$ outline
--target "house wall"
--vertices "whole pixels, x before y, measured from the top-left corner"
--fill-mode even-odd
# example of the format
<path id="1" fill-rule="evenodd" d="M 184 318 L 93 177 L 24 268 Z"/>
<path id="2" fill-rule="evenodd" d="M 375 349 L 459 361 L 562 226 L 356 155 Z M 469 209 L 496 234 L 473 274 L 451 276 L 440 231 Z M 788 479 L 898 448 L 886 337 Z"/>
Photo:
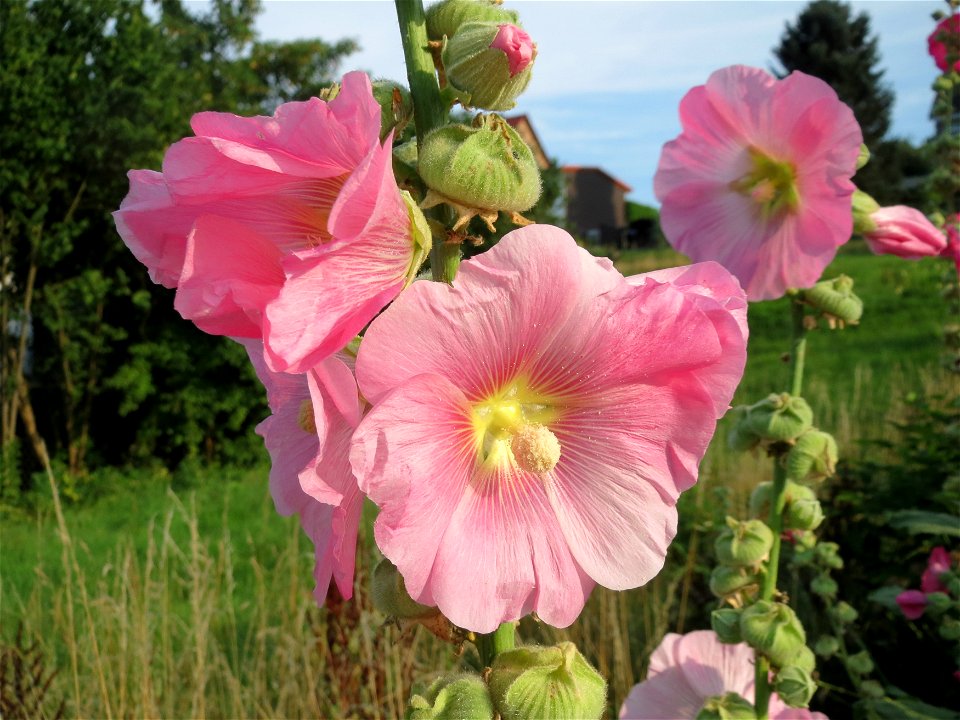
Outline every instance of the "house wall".
<path id="1" fill-rule="evenodd" d="M 613 235 L 626 226 L 625 192 L 602 173 L 592 170 L 579 170 L 567 175 L 567 221 L 581 236 L 596 242 L 617 242 Z"/>

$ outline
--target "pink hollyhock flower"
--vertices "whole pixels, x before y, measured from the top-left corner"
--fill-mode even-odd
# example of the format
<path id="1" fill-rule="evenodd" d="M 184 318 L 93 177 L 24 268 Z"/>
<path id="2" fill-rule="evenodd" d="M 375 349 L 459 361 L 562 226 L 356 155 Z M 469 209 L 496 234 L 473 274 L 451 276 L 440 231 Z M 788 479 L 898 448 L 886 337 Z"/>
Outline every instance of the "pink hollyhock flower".
<path id="1" fill-rule="evenodd" d="M 418 259 L 410 211 L 393 178 L 390 143 L 379 145 L 380 108 L 373 97 L 369 79 L 362 73 L 348 73 L 337 96 L 328 103 L 318 99 L 282 104 L 272 117 L 245 118 L 225 113 L 206 112 L 195 115 L 190 123 L 196 135 L 173 144 L 164 157 L 162 173 L 136 169 L 129 173 L 130 191 L 114 216 L 121 237 L 157 283 L 176 289 L 175 308 L 207 333 L 263 340 L 272 369 L 303 372 L 345 345 L 401 290 Z"/>
<path id="2" fill-rule="evenodd" d="M 528 33 L 513 24 L 500 24 L 499 30 L 490 47 L 504 52 L 508 60 L 510 77 L 513 77 L 524 70 L 534 59 L 536 47 Z"/>
<path id="3" fill-rule="evenodd" d="M 937 68 L 945 73 L 952 70 L 960 73 L 960 15 L 953 14 L 939 22 L 934 30 L 928 38 L 928 46 L 929 54 L 934 58 Z M 953 61 L 952 68 L 948 63 L 948 55 L 952 56 Z"/>
<path id="4" fill-rule="evenodd" d="M 863 235 L 871 251 L 878 255 L 889 254 L 908 259 L 916 259 L 940 255 L 946 248 L 947 242 L 945 236 L 918 210 L 905 206 L 880 207 L 869 215 L 869 224 L 874 226 Z"/>
<path id="5" fill-rule="evenodd" d="M 736 693 L 752 704 L 755 700 L 754 651 L 744 643 L 732 645 L 721 643 L 712 631 L 696 631 L 682 635 L 668 633 L 651 656 L 646 680 L 633 687 L 620 710 L 619 717 L 624 720 L 694 720 L 708 699 L 730 693 Z M 822 713 L 787 707 L 774 692 L 769 701 L 768 709 L 770 720 L 828 720 Z"/>
<path id="6" fill-rule="evenodd" d="M 484 633 L 534 610 L 549 625 L 567 626 L 578 616 L 595 582 L 617 590 L 642 585 L 658 573 L 676 529 L 677 496 L 696 482 L 699 462 L 740 378 L 745 360 L 745 337 L 740 322 L 745 295 L 730 275 L 717 264 L 625 280 L 608 260 L 593 258 L 558 227 L 532 226 L 509 233 L 494 248 L 464 263 L 454 284 L 416 282 L 368 327 L 356 364 L 360 390 L 374 406 L 354 435 L 350 461 L 363 491 L 381 507 L 375 530 L 378 546 L 402 573 L 408 591 L 418 602 L 437 606 L 456 625 Z"/>
<path id="7" fill-rule="evenodd" d="M 306 373 L 297 375 L 272 372 L 266 365 L 262 343 L 245 339 L 244 343 L 258 376 L 265 387 L 272 415 L 258 425 L 255 431 L 262 436 L 271 456 L 270 489 L 278 513 L 285 515 L 297 514 L 305 532 L 315 546 L 314 595 L 319 605 L 324 603 L 332 576 L 343 598 L 352 598 L 357 536 L 363 499 L 349 465 L 349 443 L 353 431 L 360 419 L 360 405 L 349 356 L 341 353 L 324 360 Z"/>
<path id="8" fill-rule="evenodd" d="M 825 82 L 797 71 L 779 81 L 761 69 L 735 66 L 715 71 L 704 85 L 693 88 L 679 104 L 683 133 L 664 147 L 654 181 L 657 198 L 661 201 L 661 224 L 670 244 L 696 261 L 716 260 L 740 279 L 751 301 L 781 297 L 789 287 L 812 287 L 834 256 L 837 248 L 849 239 L 852 229 L 852 181 L 863 136 L 852 112 Z"/>
<path id="9" fill-rule="evenodd" d="M 903 614 L 910 620 L 915 620 L 920 618 L 924 614 L 927 603 L 926 594 L 919 590 L 907 590 L 897 595 L 895 599 Z"/>
<path id="10" fill-rule="evenodd" d="M 931 553 L 928 559 L 927 567 L 924 572 L 921 579 L 921 590 L 925 593 L 939 592 L 944 593 L 949 592 L 946 586 L 940 579 L 940 575 L 950 571 L 951 567 L 951 558 L 945 547 L 937 546 Z"/>

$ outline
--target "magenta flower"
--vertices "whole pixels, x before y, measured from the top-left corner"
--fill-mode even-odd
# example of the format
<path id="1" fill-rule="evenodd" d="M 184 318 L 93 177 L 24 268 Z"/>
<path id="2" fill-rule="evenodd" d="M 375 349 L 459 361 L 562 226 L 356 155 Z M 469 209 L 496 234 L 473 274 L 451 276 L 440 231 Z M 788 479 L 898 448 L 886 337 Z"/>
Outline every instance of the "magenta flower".
<path id="1" fill-rule="evenodd" d="M 797 71 L 780 81 L 760 69 L 736 66 L 714 71 L 705 85 L 692 88 L 679 105 L 683 134 L 664 146 L 654 183 L 657 197 L 661 202 L 661 224 L 670 244 L 696 261 L 716 260 L 738 278 L 752 301 L 781 297 L 789 287 L 812 287 L 834 256 L 837 248 L 849 239 L 852 229 L 852 181 L 863 136 L 852 112 L 825 82 Z"/>
<path id="2" fill-rule="evenodd" d="M 960 214 L 954 213 L 946 218 L 944 227 L 944 231 L 946 238 L 946 246 L 940 255 L 953 261 L 960 276 Z"/>
<path id="3" fill-rule="evenodd" d="M 272 117 L 243 118 L 224 113 L 204 112 L 194 116 L 191 124 L 196 135 L 171 145 L 164 158 L 162 173 L 139 169 L 129 172 L 130 192 L 114 215 L 119 233 L 156 282 L 177 290 L 174 307 L 208 333 L 264 340 L 271 368 L 301 373 L 347 344 L 404 286 L 416 253 L 410 213 L 393 178 L 390 143 L 379 145 L 380 109 L 373 97 L 369 79 L 362 73 L 349 73 L 337 97 L 328 104 L 318 99 L 282 104 Z"/>
<path id="4" fill-rule="evenodd" d="M 924 614 L 927 603 L 926 593 L 920 590 L 906 590 L 897 595 L 895 600 L 905 617 L 911 620 L 915 620 L 920 618 Z"/>
<path id="5" fill-rule="evenodd" d="M 536 52 L 536 47 L 528 33 L 515 25 L 509 24 L 500 24 L 498 33 L 489 47 L 503 51 L 508 60 L 510 77 L 513 77 L 524 70 L 534 59 Z"/>
<path id="6" fill-rule="evenodd" d="M 928 51 L 933 58 L 938 69 L 945 73 L 952 70 L 960 73 L 960 15 L 952 14 L 939 22 L 928 38 Z M 950 60 L 954 61 L 951 67 Z"/>
<path id="7" fill-rule="evenodd" d="M 921 582 L 921 590 L 927 594 L 935 592 L 947 593 L 948 589 L 945 584 L 941 581 L 940 576 L 945 573 L 950 571 L 951 567 L 951 559 L 950 555 L 944 547 L 938 546 L 933 549 L 928 559 L 927 567 L 922 575 Z"/>
<path id="8" fill-rule="evenodd" d="M 694 720 L 709 698 L 735 692 L 752 704 L 755 700 L 754 651 L 744 643 L 732 645 L 721 643 L 712 631 L 696 631 L 682 635 L 668 633 L 651 656 L 646 680 L 634 686 L 620 709 L 619 718 L 623 720 Z M 774 692 L 768 706 L 770 720 L 828 720 L 822 713 L 787 707 Z"/>
<path id="9" fill-rule="evenodd" d="M 271 456 L 270 489 L 277 511 L 282 515 L 297 514 L 305 532 L 315 546 L 315 599 L 323 605 L 332 577 L 345 600 L 352 597 L 356 542 L 363 499 L 349 465 L 349 443 L 353 431 L 360 419 L 360 405 L 349 357 L 342 353 L 326 359 L 304 374 L 273 373 L 265 363 L 263 346 L 259 341 L 245 340 L 244 344 L 258 376 L 265 387 L 272 415 L 258 425 L 255 431 L 262 436 Z"/>
<path id="10" fill-rule="evenodd" d="M 863 234 L 870 250 L 876 255 L 889 254 L 908 259 L 917 259 L 941 255 L 947 247 L 946 238 L 919 210 L 905 206 L 882 207 L 870 214 L 868 223 L 874 227 Z"/>
<path id="11" fill-rule="evenodd" d="M 399 569 L 414 600 L 436 606 L 457 625 L 483 633 L 532 611 L 550 625 L 567 626 L 576 618 L 595 582 L 618 590 L 642 585 L 658 573 L 676 529 L 677 496 L 696 482 L 698 464 L 738 382 L 745 362 L 745 337 L 736 316 L 746 299 L 734 279 L 718 265 L 686 270 L 664 283 L 650 276 L 625 281 L 608 260 L 590 257 L 565 231 L 549 226 L 532 226 L 509 233 L 494 248 L 464 263 L 454 284 L 416 282 L 370 325 L 358 354 L 357 375 L 362 395 L 374 405 L 354 435 L 351 462 L 362 490 L 381 507 L 375 530 L 378 547 Z M 686 285 L 698 273 L 703 286 Z"/>

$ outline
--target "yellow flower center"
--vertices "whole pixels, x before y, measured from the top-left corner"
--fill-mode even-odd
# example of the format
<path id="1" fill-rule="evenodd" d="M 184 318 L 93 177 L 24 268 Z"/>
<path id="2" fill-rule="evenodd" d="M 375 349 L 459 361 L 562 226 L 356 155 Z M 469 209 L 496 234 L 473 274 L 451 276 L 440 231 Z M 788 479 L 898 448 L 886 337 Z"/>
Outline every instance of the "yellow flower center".
<path id="1" fill-rule="evenodd" d="M 297 422 L 299 427 L 305 432 L 311 434 L 315 434 L 317 430 L 313 406 L 311 400 L 306 399 L 301 402 L 299 409 Z"/>
<path id="2" fill-rule="evenodd" d="M 520 378 L 494 394 L 473 405 L 471 417 L 478 460 L 481 465 L 491 467 L 500 464 L 515 464 L 526 471 L 543 475 L 553 468 L 559 460 L 561 450 L 559 441 L 547 425 L 557 419 L 558 412 L 549 399 L 533 391 L 525 381 Z"/>
<path id="3" fill-rule="evenodd" d="M 731 189 L 753 200 L 756 204 L 762 216 L 766 219 L 772 218 L 784 213 L 793 213 L 799 206 L 799 195 L 796 182 L 796 170 L 791 162 L 776 160 L 754 148 L 749 148 L 749 153 L 752 164 L 752 169 L 730 185 Z"/>

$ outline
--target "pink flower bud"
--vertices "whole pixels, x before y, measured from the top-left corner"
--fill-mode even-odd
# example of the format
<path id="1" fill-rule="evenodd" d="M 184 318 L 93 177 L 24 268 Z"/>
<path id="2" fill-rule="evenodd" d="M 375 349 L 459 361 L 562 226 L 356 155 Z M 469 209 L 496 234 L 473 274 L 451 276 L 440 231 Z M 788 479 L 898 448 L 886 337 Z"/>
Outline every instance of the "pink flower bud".
<path id="1" fill-rule="evenodd" d="M 923 615 L 927 604 L 927 598 L 924 592 L 917 590 L 906 590 L 898 595 L 895 599 L 903 614 L 910 620 L 917 620 Z"/>
<path id="2" fill-rule="evenodd" d="M 510 76 L 513 77 L 524 70 L 533 60 L 535 53 L 536 47 L 528 33 L 515 25 L 509 24 L 500 24 L 498 32 L 490 47 L 504 52 L 508 59 Z"/>
<path id="3" fill-rule="evenodd" d="M 940 580 L 940 575 L 949 571 L 951 564 L 951 558 L 945 547 L 939 546 L 934 548 L 929 557 L 927 567 L 922 576 L 921 581 L 921 590 L 925 593 L 931 593 L 936 592 L 947 593 L 947 586 Z"/>
<path id="4" fill-rule="evenodd" d="M 952 259 L 960 276 L 960 214 L 956 213 L 946 218 L 944 229 L 947 241 L 947 245 L 941 253 L 941 257 Z"/>
<path id="5" fill-rule="evenodd" d="M 882 207 L 870 215 L 870 220 L 874 227 L 865 233 L 865 239 L 872 252 L 876 254 L 891 254 L 902 258 L 913 259 L 939 255 L 946 247 L 946 238 L 920 211 L 905 206 Z"/>
<path id="6" fill-rule="evenodd" d="M 929 54 L 934 58 L 936 66 L 944 73 L 952 70 L 960 72 L 960 15 L 954 14 L 939 22 L 935 29 L 928 38 L 928 46 Z"/>

